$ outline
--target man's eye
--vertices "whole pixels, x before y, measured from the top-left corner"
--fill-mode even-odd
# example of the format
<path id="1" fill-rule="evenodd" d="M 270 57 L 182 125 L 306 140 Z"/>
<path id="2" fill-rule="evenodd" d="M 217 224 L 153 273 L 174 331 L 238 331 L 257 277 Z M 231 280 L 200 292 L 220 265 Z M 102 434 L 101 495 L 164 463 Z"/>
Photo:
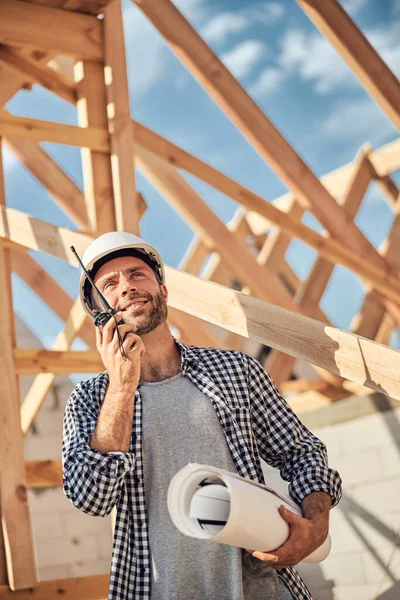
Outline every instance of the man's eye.
<path id="1" fill-rule="evenodd" d="M 104 285 L 103 290 L 105 290 L 111 286 L 115 285 L 115 282 L 108 282 Z"/>
<path id="2" fill-rule="evenodd" d="M 143 273 L 139 272 L 134 272 L 136 273 L 132 273 L 131 277 L 134 278 L 136 278 L 140 276 L 143 276 Z"/>

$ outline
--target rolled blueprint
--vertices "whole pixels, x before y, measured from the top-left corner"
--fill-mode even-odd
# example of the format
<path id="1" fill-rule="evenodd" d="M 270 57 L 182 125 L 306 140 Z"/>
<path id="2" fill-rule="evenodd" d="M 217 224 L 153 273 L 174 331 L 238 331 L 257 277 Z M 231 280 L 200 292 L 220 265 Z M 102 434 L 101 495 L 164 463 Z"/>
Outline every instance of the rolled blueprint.
<path id="1" fill-rule="evenodd" d="M 210 466 L 192 463 L 187 465 L 173 476 L 169 486 L 167 502 L 170 516 L 177 529 L 186 536 L 218 542 L 237 547 L 268 552 L 279 548 L 289 538 L 289 525 L 280 515 L 278 509 L 281 504 L 298 515 L 302 515 L 301 509 L 289 498 L 264 485 L 257 483 L 225 470 Z M 323 544 L 303 560 L 312 563 L 322 562 L 328 555 L 331 547 L 331 540 L 329 534 Z"/>

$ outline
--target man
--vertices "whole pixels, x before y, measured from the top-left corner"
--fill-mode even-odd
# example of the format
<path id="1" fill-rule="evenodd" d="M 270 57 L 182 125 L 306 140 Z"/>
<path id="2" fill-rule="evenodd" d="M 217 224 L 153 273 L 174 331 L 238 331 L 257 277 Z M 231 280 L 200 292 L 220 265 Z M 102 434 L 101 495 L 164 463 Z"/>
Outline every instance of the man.
<path id="1" fill-rule="evenodd" d="M 304 427 L 291 410 L 259 363 L 241 352 L 188 346 L 174 340 L 167 324 L 167 293 L 162 259 L 154 248 L 133 234 L 112 232 L 98 237 L 85 252 L 83 262 L 104 297 L 117 314 L 96 331 L 97 345 L 107 372 L 78 385 L 68 400 L 64 419 L 63 458 L 64 491 L 75 506 L 94 516 L 106 516 L 116 506 L 116 519 L 110 581 L 109 600 L 311 600 L 310 594 L 293 566 L 322 544 L 328 533 L 329 509 L 340 500 L 341 481 L 336 471 L 328 468 L 324 445 Z M 290 483 L 289 491 L 293 499 L 302 506 L 304 518 L 280 508 L 281 516 L 289 523 L 290 535 L 285 544 L 272 553 L 254 552 L 185 537 L 173 526 L 167 511 L 167 489 L 172 476 L 188 462 L 208 464 L 234 471 L 244 477 L 263 482 L 260 458 L 280 470 L 282 477 Z M 83 272 L 80 284 L 81 299 L 86 312 L 93 318 L 102 307 Z"/>

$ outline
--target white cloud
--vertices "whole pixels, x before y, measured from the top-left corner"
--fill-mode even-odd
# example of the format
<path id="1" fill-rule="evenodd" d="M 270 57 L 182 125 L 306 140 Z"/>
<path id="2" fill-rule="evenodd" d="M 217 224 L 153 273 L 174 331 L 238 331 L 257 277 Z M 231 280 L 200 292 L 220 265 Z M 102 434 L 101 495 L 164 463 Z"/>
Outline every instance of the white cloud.
<path id="1" fill-rule="evenodd" d="M 400 20 L 394 22 L 391 27 L 372 30 L 366 33 L 368 39 L 374 48 L 378 51 L 385 62 L 398 77 L 400 76 Z"/>
<path id="2" fill-rule="evenodd" d="M 338 88 L 355 87 L 359 85 L 356 77 L 331 44 L 317 32 L 307 33 L 298 29 L 293 29 L 286 32 L 281 43 L 281 50 L 278 60 L 279 64 L 288 72 L 298 74 L 303 80 L 312 82 L 316 91 L 320 94 L 326 94 L 336 92 Z M 400 74 L 400 22 L 394 22 L 391 26 L 384 29 L 372 29 L 364 32 L 369 41 L 396 74 Z"/>
<path id="3" fill-rule="evenodd" d="M 210 43 L 220 43 L 225 41 L 229 36 L 240 33 L 253 26 L 261 23 L 264 25 L 271 25 L 282 18 L 285 11 L 281 4 L 273 2 L 266 2 L 261 6 L 256 7 L 252 6 L 247 6 L 235 12 L 223 12 L 215 16 L 209 21 L 205 25 L 201 31 L 201 35 Z"/>
<path id="4" fill-rule="evenodd" d="M 169 52 L 166 48 L 164 41 L 144 14 L 130 1 L 129 4 L 125 4 L 123 13 L 124 17 L 124 27 L 125 33 L 128 74 L 129 81 L 134 90 L 135 97 L 139 97 L 147 92 L 156 82 L 162 78 L 169 56 Z"/>
<path id="5" fill-rule="evenodd" d="M 250 88 L 250 94 L 255 97 L 260 97 L 265 96 L 272 93 L 276 91 L 286 76 L 284 71 L 280 69 L 274 67 L 270 67 L 263 70 L 260 74 L 257 80 Z"/>
<path id="6" fill-rule="evenodd" d="M 236 13 L 226 13 L 222 13 L 216 16 L 208 22 L 202 30 L 201 34 L 208 43 L 218 43 L 222 42 L 231 34 L 239 33 L 245 30 L 250 24 L 248 19 L 244 14 Z"/>
<path id="7" fill-rule="evenodd" d="M 256 13 L 262 21 L 263 20 L 266 24 L 272 24 L 270 23 L 275 22 L 283 16 L 285 11 L 282 5 L 276 2 L 266 2 L 263 7 L 256 8 Z"/>
<path id="8" fill-rule="evenodd" d="M 350 15 L 354 15 L 369 1 L 367 0 L 340 0 L 340 2 L 343 6 L 343 7 Z"/>
<path id="9" fill-rule="evenodd" d="M 354 142 L 355 146 L 359 147 L 362 143 L 367 142 L 374 146 L 381 145 L 390 139 L 395 133 L 394 127 L 371 99 L 366 98 L 361 100 L 350 100 L 346 99 L 336 104 L 330 115 L 324 119 L 321 125 L 320 134 L 328 136 L 333 141 Z"/>
<path id="10" fill-rule="evenodd" d="M 303 79 L 314 82 L 316 91 L 322 95 L 334 91 L 338 85 L 343 86 L 352 85 L 354 76 L 350 70 L 327 40 L 315 32 L 309 34 L 297 29 L 287 31 L 281 43 L 281 53 L 278 60 L 279 64 L 289 72 L 296 73 Z"/>
<path id="11" fill-rule="evenodd" d="M 230 51 L 222 55 L 221 60 L 232 73 L 233 75 L 239 79 L 243 78 L 248 75 L 265 54 L 265 48 L 263 44 L 256 40 L 246 40 L 238 45 Z"/>

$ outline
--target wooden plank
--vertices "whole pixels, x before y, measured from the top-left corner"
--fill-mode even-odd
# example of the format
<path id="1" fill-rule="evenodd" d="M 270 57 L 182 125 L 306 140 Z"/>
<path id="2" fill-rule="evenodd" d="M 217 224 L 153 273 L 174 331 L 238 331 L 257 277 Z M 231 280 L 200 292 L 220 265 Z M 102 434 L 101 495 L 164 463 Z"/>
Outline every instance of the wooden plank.
<path id="1" fill-rule="evenodd" d="M 353 253 L 335 240 L 323 237 L 300 222 L 292 218 L 256 194 L 204 163 L 199 170 L 199 165 L 196 161 L 196 169 L 190 170 L 189 166 L 194 157 L 190 157 L 190 161 L 185 166 L 186 170 L 198 176 L 208 183 L 249 209 L 265 217 L 266 225 L 274 224 L 292 236 L 301 240 L 315 249 L 324 258 L 335 264 L 339 263 L 360 275 L 358 267 L 363 268 L 364 260 L 358 253 Z M 145 146 L 152 149 L 156 148 L 156 154 L 168 162 L 182 166 L 177 159 L 177 155 L 173 154 L 170 146 L 164 138 L 157 139 L 140 128 L 136 132 L 137 151 L 141 152 Z M 390 169 L 400 167 L 400 140 L 372 153 L 369 158 L 375 169 L 381 172 L 386 168 Z M 351 162 L 350 164 L 326 176 L 326 182 L 334 187 L 334 182 L 340 181 L 341 189 L 344 190 L 345 174 L 347 179 L 354 167 Z M 279 199 L 284 205 L 293 199 L 293 195 L 286 195 Z M 211 245 L 212 241 L 208 239 L 207 243 Z M 170 156 L 170 160 L 166 160 L 166 156 Z M 358 263 L 357 268 L 354 262 Z M 384 269 L 388 269 L 387 264 Z"/>
<path id="2" fill-rule="evenodd" d="M 25 470 L 27 485 L 28 488 L 39 488 L 58 487 L 62 486 L 63 481 L 62 476 L 62 464 L 60 459 L 50 459 L 48 460 L 30 460 L 25 462 Z"/>
<path id="3" fill-rule="evenodd" d="M 113 181 L 110 155 L 92 151 L 87 148 L 82 148 L 82 162 L 85 198 L 90 230 L 99 234 L 116 229 L 116 224 L 114 202 Z M 104 68 L 102 64 L 86 62 L 77 63 L 74 70 L 77 87 L 78 103 L 78 114 L 79 124 L 83 127 L 100 127 L 104 129 L 108 129 L 107 105 L 104 76 Z"/>
<path id="4" fill-rule="evenodd" d="M 129 96 L 122 15 L 121 0 L 115 0 L 106 7 L 104 13 L 104 48 L 107 80 L 106 84 L 109 112 L 110 135 L 112 158 L 112 169 L 116 218 L 116 226 L 118 230 L 139 234 L 139 218 L 138 201 L 136 191 L 134 163 L 134 142 L 130 125 L 131 121 Z"/>
<path id="5" fill-rule="evenodd" d="M 362 84 L 393 123 L 397 129 L 400 129 L 400 82 L 337 0 L 297 0 L 299 5 L 345 61 Z"/>
<path id="6" fill-rule="evenodd" d="M 12 97 L 15 94 L 22 88 L 26 87 L 27 83 L 24 78 L 18 76 L 6 70 L 0 66 L 0 75 L 2 84 L 0 87 L 0 107 L 3 107 Z M 48 53 L 44 51 L 40 50 L 29 51 L 20 49 L 17 53 L 23 57 L 27 57 L 33 60 L 39 64 L 45 64 L 54 57 L 54 54 Z"/>
<path id="7" fill-rule="evenodd" d="M 62 351 L 43 349 L 28 349 L 16 348 L 14 351 L 15 366 L 17 374 L 27 374 L 50 373 L 60 375 L 65 375 L 77 373 L 100 373 L 104 371 L 104 366 L 100 356 L 97 350 L 79 351 L 71 351 L 73 350 Z"/>
<path id="8" fill-rule="evenodd" d="M 345 331 L 328 326 L 308 317 L 293 313 L 279 307 L 229 289 L 168 268 L 167 273 L 167 286 L 169 290 L 169 305 L 228 330 L 285 352 L 328 370 L 335 374 L 400 399 L 400 385 L 397 375 L 400 364 L 400 352 Z"/>
<path id="9" fill-rule="evenodd" d="M 35 219 L 25 213 L 9 208 L 0 207 L 0 237 L 25 247 L 31 250 L 41 250 L 65 261 L 76 267 L 76 260 L 69 247 L 73 244 L 80 256 L 88 245 L 89 245 L 93 238 L 85 234 L 52 225 L 43 221 Z"/>
<path id="10" fill-rule="evenodd" d="M 41 250 L 64 260 L 75 266 L 76 261 L 69 249 L 72 244 L 81 255 L 93 238 L 85 234 L 54 226 L 37 219 L 11 208 L 2 208 L 0 212 L 0 238 L 7 240 L 33 250 Z M 325 251 L 327 246 L 335 248 L 335 254 L 339 258 L 338 262 L 349 268 L 366 280 L 371 282 L 375 288 L 388 298 L 400 304 L 400 282 L 394 274 L 386 269 L 382 271 L 364 260 L 354 253 L 343 249 L 342 245 L 334 240 L 330 240 L 319 235 L 309 228 L 299 224 L 308 230 L 311 238 L 315 240 L 315 246 L 319 249 L 322 256 L 326 256 L 331 253 Z M 295 229 L 298 225 L 291 217 L 282 213 L 286 218 L 290 219 Z"/>
<path id="11" fill-rule="evenodd" d="M 17 47 L 26 45 L 36 47 L 61 54 L 65 54 L 90 60 L 102 60 L 102 36 L 103 30 L 101 21 L 95 17 L 64 11 L 54 8 L 33 5 L 17 0 L 2 0 L 0 4 L 0 43 Z"/>
<path id="12" fill-rule="evenodd" d="M 283 287 L 269 280 L 265 271 L 261 268 L 243 245 L 237 242 L 235 238 L 223 223 L 177 171 L 150 153 L 138 148 L 137 155 L 137 166 L 179 212 L 190 226 L 201 236 L 206 246 L 211 245 L 217 250 L 231 270 L 242 283 L 249 286 L 253 294 L 260 297 L 293 310 L 297 310 L 290 296 Z"/>
<path id="13" fill-rule="evenodd" d="M 179 268 L 183 271 L 196 275 L 199 271 L 204 263 L 204 262 L 209 255 L 210 251 L 202 242 L 200 238 L 196 237 L 188 248 L 180 263 Z"/>
<path id="14" fill-rule="evenodd" d="M 315 316 L 321 300 L 334 269 L 334 265 L 318 256 L 308 278 L 300 288 L 295 299 L 304 314 L 311 317 Z M 346 191 L 340 202 L 347 214 L 349 219 L 354 220 L 371 181 L 371 174 L 368 156 L 371 150 L 370 146 L 365 146 L 361 151 L 354 165 L 354 171 L 348 182 Z M 295 359 L 290 356 L 279 356 L 279 352 L 273 351 L 268 357 L 268 369 L 271 375 L 278 385 L 288 379 L 295 363 Z"/>
<path id="15" fill-rule="evenodd" d="M 4 242 L 0 240 L 0 254 L 2 254 L 4 267 L 3 279 L 7 281 L 6 294 L 7 292 L 7 299 L 6 314 L 9 319 L 9 332 L 12 342 L 12 347 L 16 347 L 15 338 L 15 321 L 14 316 L 12 313 L 12 287 L 11 276 L 10 251 L 4 247 Z M 7 567 L 5 545 L 1 523 L 1 470 L 0 473 L 0 584 L 8 584 Z M 3 158 L 2 151 L 3 141 L 0 137 L 0 205 L 5 206 L 6 202 L 3 169 Z M 16 390 L 17 398 L 19 395 L 19 391 L 16 377 Z"/>
<path id="16" fill-rule="evenodd" d="M 161 33 L 176 54 L 230 118 L 260 154 L 272 167 L 307 210 L 311 210 L 332 237 L 343 244 L 344 248 L 349 248 L 379 268 L 387 268 L 386 262 L 366 237 L 353 222 L 348 222 L 344 212 L 320 181 L 273 124 L 267 118 L 256 104 L 170 0 L 134 0 Z"/>
<path id="17" fill-rule="evenodd" d="M 181 148 L 137 121 L 132 121 L 134 136 L 137 145 L 151 152 L 175 167 L 186 171 L 197 177 L 250 210 L 258 211 L 260 200 L 265 203 L 265 199 L 261 198 L 249 189 L 219 171 L 200 159 Z M 369 157 L 378 177 L 383 177 L 400 168 L 400 138 L 372 152 Z M 348 163 L 321 177 L 321 181 L 332 195 L 339 196 L 343 193 L 343 189 L 352 173 L 354 167 L 353 163 Z M 275 205 L 284 210 L 287 203 L 292 202 L 294 197 L 290 192 L 273 201 Z M 265 232 L 270 217 L 266 216 L 267 225 L 263 226 Z"/>
<path id="18" fill-rule="evenodd" d="M 23 434 L 27 433 L 38 412 L 53 384 L 56 376 L 51 373 L 40 373 L 34 380 L 25 398 L 21 407 L 21 427 Z M 70 347 L 75 338 L 79 336 L 81 329 L 87 317 L 84 311 L 79 298 L 75 302 L 71 310 L 64 328 L 57 337 L 52 350 L 67 351 Z"/>
<path id="19" fill-rule="evenodd" d="M 208 324 L 193 316 L 170 307 L 168 310 L 168 320 L 170 324 L 174 326 L 180 331 L 182 340 L 186 343 L 203 347 L 223 348 L 225 346 L 217 336 L 212 333 Z"/>
<path id="20" fill-rule="evenodd" d="M 67 215 L 73 219 L 85 231 L 88 227 L 88 221 L 83 193 L 75 183 L 39 144 L 30 140 L 19 138 L 6 138 L 5 144 L 31 172 L 46 189 L 52 197 Z M 4 114 L 1 110 L 0 114 Z"/>
<path id="21" fill-rule="evenodd" d="M 385 313 L 385 307 L 382 305 L 381 298 L 368 286 L 362 306 L 358 314 L 354 317 L 351 328 L 356 333 L 374 340 L 378 335 Z M 387 238 L 383 243 L 379 251 L 384 255 L 395 270 L 400 270 L 400 193 L 393 180 L 390 189 L 397 201 L 394 207 L 394 218 Z M 386 338 L 390 335 L 387 326 L 392 323 L 392 329 L 395 325 L 395 322 L 389 314 L 386 319 L 386 326 L 380 331 L 380 336 Z"/>
<path id="22" fill-rule="evenodd" d="M 2 242 L 0 240 L 0 305 L 2 309 L 0 313 L 0 424 L 0 460 L 1 468 L 0 489 L 1 523 L 5 549 L 9 585 L 13 591 L 28 587 L 37 583 L 37 573 L 30 518 L 25 484 L 24 451 L 18 410 L 19 402 L 13 356 L 13 311 L 11 301 L 11 284 L 9 267 Z M 0 205 L 5 201 L 3 172 L 1 154 L 1 137 L 0 139 Z"/>
<path id="23" fill-rule="evenodd" d="M 110 148 L 109 142 L 109 138 L 107 129 L 99 127 L 80 127 L 51 122 L 6 114 L 2 114 L 0 118 L 0 135 L 11 138 L 15 137 L 27 139 L 40 142 L 44 141 L 86 148 L 102 153 L 108 153 Z"/>
<path id="24" fill-rule="evenodd" d="M 58 95 L 72 104 L 76 104 L 76 92 L 74 84 L 58 73 L 53 69 L 49 68 L 44 65 L 40 65 L 36 62 L 20 55 L 14 49 L 4 46 L 0 48 L 0 65 L 28 82 L 41 84 L 41 86 Z"/>
<path id="25" fill-rule="evenodd" d="M 63 321 L 67 320 L 74 302 L 72 298 L 28 253 L 23 250 L 11 250 L 11 266 L 14 271 Z M 81 329 L 80 336 L 85 343 L 91 348 L 95 348 L 95 340 L 94 325 L 88 318 Z"/>
<path id="26" fill-rule="evenodd" d="M 393 397 L 400 396 L 400 385 L 394 376 L 397 372 L 400 353 L 396 351 L 330 327 L 308 318 L 288 312 L 259 300 L 202 280 L 167 267 L 167 283 L 170 293 L 169 305 L 230 331 L 293 354 L 342 376 L 367 385 L 372 389 L 385 390 Z M 63 231 L 65 241 L 73 233 L 75 237 L 74 242 L 81 253 L 90 242 L 91 238 L 80 233 Z M 57 255 L 57 244 L 51 246 L 45 236 L 41 238 L 41 245 L 49 254 Z M 8 238 L 10 233 L 4 229 L 4 222 L 1 226 L 1 236 Z M 364 354 L 364 362 L 362 362 L 360 347 Z"/>
<path id="27" fill-rule="evenodd" d="M 114 0 L 23 0 L 32 4 L 43 5 L 68 11 L 72 11 L 85 14 L 96 15 L 102 12 L 107 4 Z"/>
<path id="28" fill-rule="evenodd" d="M 49 581 L 42 581 L 36 586 L 24 591 L 15 592 L 11 592 L 8 586 L 0 586 L 0 600 L 27 600 L 32 598 L 35 600 L 53 600 L 61 596 L 63 600 L 105 600 L 107 597 L 109 582 L 109 574 L 105 575 L 94 575 L 77 578 L 61 579 Z"/>

